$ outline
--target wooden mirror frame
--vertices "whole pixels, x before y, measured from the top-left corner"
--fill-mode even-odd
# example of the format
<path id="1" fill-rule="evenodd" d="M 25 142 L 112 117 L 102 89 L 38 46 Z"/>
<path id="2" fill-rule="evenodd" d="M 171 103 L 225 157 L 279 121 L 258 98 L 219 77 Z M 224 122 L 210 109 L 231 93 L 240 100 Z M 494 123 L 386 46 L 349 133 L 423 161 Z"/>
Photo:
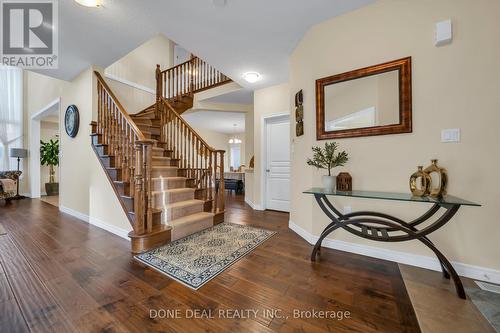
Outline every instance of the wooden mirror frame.
<path id="1" fill-rule="evenodd" d="M 327 77 L 316 80 L 316 128 L 317 140 L 335 139 L 342 138 L 359 137 L 391 134 L 408 133 L 412 133 L 412 101 L 411 78 L 411 57 L 407 57 L 400 59 L 388 62 Z M 325 87 L 333 84 L 388 72 L 394 70 L 398 70 L 399 74 L 399 115 L 400 123 L 396 124 L 349 129 L 334 131 L 325 131 L 325 104 L 324 100 L 325 92 Z"/>

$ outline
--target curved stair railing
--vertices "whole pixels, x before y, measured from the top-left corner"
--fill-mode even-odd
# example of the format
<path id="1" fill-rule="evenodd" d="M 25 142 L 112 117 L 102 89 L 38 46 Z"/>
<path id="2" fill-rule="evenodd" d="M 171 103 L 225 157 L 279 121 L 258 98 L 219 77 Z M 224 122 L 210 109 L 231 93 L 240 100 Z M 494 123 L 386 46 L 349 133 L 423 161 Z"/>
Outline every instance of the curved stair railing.
<path id="1" fill-rule="evenodd" d="M 151 232 L 153 228 L 152 210 L 151 179 L 152 151 L 154 140 L 147 139 L 130 117 L 104 80 L 98 71 L 94 71 L 97 78 L 97 93 L 98 99 L 97 106 L 98 114 L 93 131 L 98 138 L 97 144 L 107 147 L 107 155 L 114 159 L 114 166 L 120 173 L 120 180 L 130 185 L 130 195 L 133 200 L 133 216 L 127 214 L 135 234 L 140 235 Z M 120 200 L 124 211 L 128 210 L 124 202 Z"/>
<path id="2" fill-rule="evenodd" d="M 179 160 L 179 169 L 184 177 L 194 180 L 193 184 L 199 193 L 197 198 L 203 200 L 212 207 L 211 211 L 215 214 L 224 213 L 224 157 L 225 151 L 215 149 L 205 142 L 201 136 L 180 116 L 165 98 L 161 98 L 158 108 L 160 115 L 161 133 L 161 137 L 165 138 L 164 148 L 172 151 L 172 157 Z"/>
<path id="3" fill-rule="evenodd" d="M 156 93 L 158 102 L 160 97 L 164 98 L 170 102 L 177 100 L 185 96 L 193 96 L 194 93 L 207 89 L 213 88 L 231 81 L 231 79 L 203 60 L 197 57 L 192 57 L 191 59 L 168 69 L 162 71 L 159 64 L 156 70 L 157 88 Z"/>
<path id="4" fill-rule="evenodd" d="M 229 78 L 199 58 L 193 56 L 189 61 L 162 71 L 158 65 L 156 71 L 156 103 L 133 116 L 144 115 L 153 121 L 159 120 L 160 126 L 159 140 L 148 139 L 126 111 L 109 87 L 99 72 L 95 71 L 97 82 L 97 121 L 91 122 L 93 148 L 133 228 L 133 232 L 128 235 L 132 238 L 151 237 L 151 242 L 159 240 L 158 233 L 167 231 L 168 227 L 161 229 L 159 219 L 161 212 L 153 208 L 153 188 L 152 184 L 153 148 L 160 147 L 169 151 L 171 159 L 179 161 L 178 176 L 186 177 L 195 189 L 195 198 L 205 201 L 204 211 L 214 213 L 214 223 L 222 222 L 224 215 L 224 157 L 225 151 L 212 148 L 179 114 L 192 107 L 194 93 L 230 82 Z M 141 244 L 142 249 L 147 249 L 147 243 Z"/>

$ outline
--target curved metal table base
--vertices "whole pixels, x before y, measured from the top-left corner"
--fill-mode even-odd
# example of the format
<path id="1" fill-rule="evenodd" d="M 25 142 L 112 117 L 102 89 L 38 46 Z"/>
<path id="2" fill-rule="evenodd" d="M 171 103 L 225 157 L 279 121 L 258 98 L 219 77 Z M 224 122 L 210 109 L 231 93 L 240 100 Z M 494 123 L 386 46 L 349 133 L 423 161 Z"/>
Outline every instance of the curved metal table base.
<path id="1" fill-rule="evenodd" d="M 465 291 L 459 276 L 449 261 L 436 247 L 427 237 L 431 233 L 439 229 L 451 219 L 456 213 L 461 205 L 453 204 L 443 204 L 437 203 L 432 206 L 428 211 L 418 218 L 410 222 L 406 222 L 397 218 L 386 214 L 375 212 L 365 211 L 343 214 L 337 210 L 324 194 L 314 194 L 315 198 L 321 209 L 330 218 L 331 223 L 326 226 L 315 245 L 311 257 L 311 261 L 316 261 L 316 257 L 320 252 L 322 241 L 330 234 L 334 231 L 340 228 L 360 237 L 376 241 L 391 242 L 399 242 L 413 240 L 417 240 L 421 242 L 434 252 L 439 261 L 442 268 L 443 276 L 448 279 L 452 278 L 454 282 L 457 294 L 461 299 L 466 299 Z M 442 215 L 429 225 L 419 230 L 417 226 L 427 221 L 438 212 L 443 207 L 445 210 Z"/>

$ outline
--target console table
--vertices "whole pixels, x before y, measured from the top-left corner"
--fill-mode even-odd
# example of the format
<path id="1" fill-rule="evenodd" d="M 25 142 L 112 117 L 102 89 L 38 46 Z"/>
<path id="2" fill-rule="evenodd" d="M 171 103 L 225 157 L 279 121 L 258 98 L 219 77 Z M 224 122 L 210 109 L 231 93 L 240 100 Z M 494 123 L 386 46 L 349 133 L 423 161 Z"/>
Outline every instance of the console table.
<path id="1" fill-rule="evenodd" d="M 322 232 L 312 251 L 311 261 L 316 261 L 316 257 L 320 252 L 322 241 L 332 232 L 340 228 L 360 237 L 376 241 L 391 242 L 399 242 L 413 240 L 418 240 L 431 249 L 437 257 L 442 268 L 443 276 L 448 279 L 453 279 L 458 296 L 462 299 L 466 298 L 464 289 L 461 280 L 453 267 L 446 257 L 440 252 L 427 236 L 442 227 L 454 216 L 461 206 L 481 206 L 478 204 L 449 195 L 442 198 L 422 197 L 415 197 L 410 194 L 398 193 L 363 191 L 352 191 L 348 192 L 334 191 L 328 191 L 321 188 L 312 188 L 302 193 L 313 194 L 319 206 L 331 221 Z M 339 196 L 343 197 L 377 199 L 425 203 L 432 204 L 431 208 L 421 216 L 412 221 L 406 222 L 401 219 L 383 213 L 367 211 L 362 211 L 343 214 L 329 201 L 328 196 Z M 417 228 L 436 214 L 441 209 L 443 214 L 425 227 Z"/>

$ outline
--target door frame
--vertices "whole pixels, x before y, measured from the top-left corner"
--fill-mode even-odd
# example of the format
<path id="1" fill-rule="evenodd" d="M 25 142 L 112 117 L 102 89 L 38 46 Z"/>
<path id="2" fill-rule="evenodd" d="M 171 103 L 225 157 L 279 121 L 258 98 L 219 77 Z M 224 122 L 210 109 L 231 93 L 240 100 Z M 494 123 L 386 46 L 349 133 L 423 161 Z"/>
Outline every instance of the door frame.
<path id="1" fill-rule="evenodd" d="M 53 113 L 57 110 L 59 121 L 59 132 L 61 136 L 61 98 L 59 97 L 53 101 L 36 113 L 31 116 L 29 126 L 30 130 L 29 141 L 29 174 L 30 182 L 31 198 L 41 198 L 40 180 L 41 176 L 40 171 L 40 133 L 41 121 L 44 117 Z M 59 163 L 58 170 L 58 174 L 61 175 L 61 163 Z M 61 140 L 59 140 L 60 146 L 59 154 L 61 154 Z M 62 180 L 58 177 L 59 184 Z M 58 161 L 61 161 L 60 157 Z"/>
<path id="2" fill-rule="evenodd" d="M 265 115 L 264 114 L 261 118 L 261 164 L 260 162 L 261 170 L 260 190 L 261 198 L 261 210 L 267 210 L 267 174 L 266 170 L 267 160 L 267 126 L 270 122 L 278 120 L 281 118 L 286 119 L 290 122 L 290 112 L 284 112 L 280 113 Z"/>

